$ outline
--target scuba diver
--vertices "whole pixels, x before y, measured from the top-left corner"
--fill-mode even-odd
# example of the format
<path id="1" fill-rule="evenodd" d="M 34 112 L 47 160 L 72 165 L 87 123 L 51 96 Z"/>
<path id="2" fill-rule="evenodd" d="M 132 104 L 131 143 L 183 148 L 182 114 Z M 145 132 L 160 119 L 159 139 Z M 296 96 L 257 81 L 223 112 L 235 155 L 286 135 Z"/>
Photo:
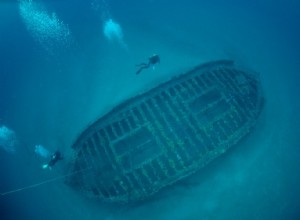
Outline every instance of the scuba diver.
<path id="1" fill-rule="evenodd" d="M 150 67 L 151 66 L 155 67 L 154 66 L 155 64 L 160 63 L 160 57 L 156 54 L 154 54 L 148 58 L 148 63 L 142 63 L 135 66 L 140 67 L 136 73 L 137 74 L 138 74 L 144 69 L 146 69 Z"/>
<path id="2" fill-rule="evenodd" d="M 62 154 L 58 151 L 56 151 L 51 157 L 50 161 L 48 163 L 43 165 L 43 167 L 44 169 L 49 168 L 51 169 L 59 160 L 63 160 Z"/>

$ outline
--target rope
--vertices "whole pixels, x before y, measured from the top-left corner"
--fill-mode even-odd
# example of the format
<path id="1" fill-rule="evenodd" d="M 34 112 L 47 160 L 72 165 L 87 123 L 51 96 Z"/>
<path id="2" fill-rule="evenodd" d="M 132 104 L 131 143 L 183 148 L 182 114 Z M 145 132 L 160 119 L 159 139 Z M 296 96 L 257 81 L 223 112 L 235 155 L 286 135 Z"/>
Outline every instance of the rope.
<path id="1" fill-rule="evenodd" d="M 52 182 L 54 182 L 60 179 L 67 178 L 65 177 L 71 176 L 78 173 L 91 169 L 93 167 L 91 167 L 81 170 L 73 172 L 72 173 L 57 177 L 44 181 L 34 184 L 24 187 L 20 188 L 5 192 L 1 193 L 0 194 L 2 196 L 8 195 L 14 193 L 29 189 L 37 187 L 42 185 L 45 184 Z"/>

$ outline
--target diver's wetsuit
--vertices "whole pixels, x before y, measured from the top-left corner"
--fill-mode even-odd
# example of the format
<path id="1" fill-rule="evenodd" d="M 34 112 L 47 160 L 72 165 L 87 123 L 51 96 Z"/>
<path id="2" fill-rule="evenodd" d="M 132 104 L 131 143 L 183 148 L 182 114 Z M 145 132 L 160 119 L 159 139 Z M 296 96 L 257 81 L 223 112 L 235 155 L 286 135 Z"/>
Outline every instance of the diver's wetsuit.
<path id="1" fill-rule="evenodd" d="M 51 157 L 51 159 L 48 164 L 48 167 L 51 167 L 55 165 L 58 161 L 63 159 L 63 158 L 60 152 L 58 151 L 56 151 Z"/>
<path id="2" fill-rule="evenodd" d="M 152 55 L 150 58 L 149 56 L 148 63 L 142 63 L 138 65 L 135 66 L 140 67 L 136 73 L 137 74 L 139 74 L 143 69 L 147 69 L 148 68 L 152 65 L 159 63 L 160 63 L 160 57 L 157 55 L 156 54 Z"/>

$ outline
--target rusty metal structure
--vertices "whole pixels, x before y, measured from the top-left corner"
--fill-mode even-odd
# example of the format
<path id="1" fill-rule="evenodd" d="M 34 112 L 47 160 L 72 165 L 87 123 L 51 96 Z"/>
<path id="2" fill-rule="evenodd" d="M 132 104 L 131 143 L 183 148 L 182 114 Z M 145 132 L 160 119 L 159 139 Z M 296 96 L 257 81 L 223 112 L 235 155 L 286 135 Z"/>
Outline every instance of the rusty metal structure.
<path id="1" fill-rule="evenodd" d="M 236 66 L 233 61 L 222 60 L 199 65 L 188 72 L 159 85 L 145 93 L 132 98 L 117 106 L 108 113 L 93 123 L 81 134 L 73 145 L 74 157 L 72 164 L 72 173 L 90 168 L 89 172 L 79 172 L 75 175 L 71 175 L 67 181 L 69 185 L 89 196 L 93 196 L 109 202 L 122 202 L 127 203 L 141 200 L 147 198 L 161 189 L 197 171 L 222 154 L 229 148 L 235 145 L 250 132 L 256 123 L 263 106 L 263 98 L 261 86 L 254 72 Z"/>

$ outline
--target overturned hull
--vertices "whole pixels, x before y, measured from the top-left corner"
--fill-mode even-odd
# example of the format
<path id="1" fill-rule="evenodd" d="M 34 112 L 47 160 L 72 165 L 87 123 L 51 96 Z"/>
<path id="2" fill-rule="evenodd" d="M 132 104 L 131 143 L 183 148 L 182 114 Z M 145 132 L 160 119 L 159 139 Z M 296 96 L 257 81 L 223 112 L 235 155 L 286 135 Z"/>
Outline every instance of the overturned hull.
<path id="1" fill-rule="evenodd" d="M 68 182 L 71 186 L 88 195 L 97 197 L 110 202 L 129 202 L 141 200 L 146 198 L 163 188 L 197 171 L 222 154 L 229 148 L 237 144 L 253 128 L 262 109 L 263 99 L 259 82 L 252 72 L 236 67 L 232 61 L 222 60 L 201 65 L 188 72 L 160 85 L 149 91 L 128 100 L 113 109 L 90 126 L 82 133 L 72 147 L 75 153 L 72 169 L 76 174 L 69 177 Z M 88 172 L 79 172 L 86 169 Z"/>

